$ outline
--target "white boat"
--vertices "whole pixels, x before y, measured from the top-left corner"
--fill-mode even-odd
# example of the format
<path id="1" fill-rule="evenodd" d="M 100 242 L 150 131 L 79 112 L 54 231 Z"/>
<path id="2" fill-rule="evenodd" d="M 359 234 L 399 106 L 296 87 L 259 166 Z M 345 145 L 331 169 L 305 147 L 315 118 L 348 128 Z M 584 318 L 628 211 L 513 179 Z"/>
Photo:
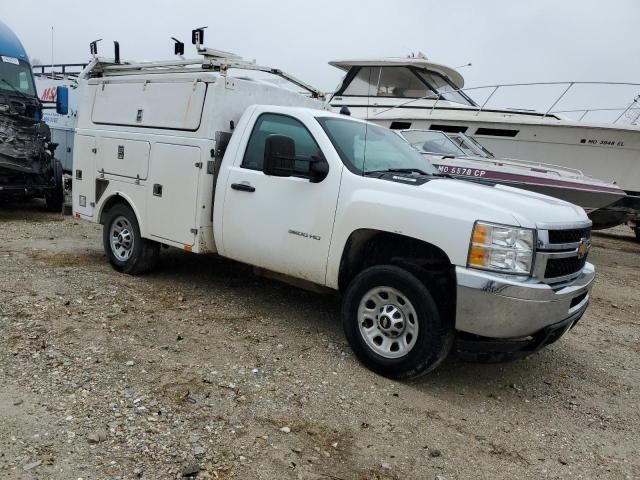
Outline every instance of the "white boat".
<path id="1" fill-rule="evenodd" d="M 496 158 L 491 152 L 476 141 L 460 133 L 450 134 L 432 130 L 409 129 L 396 131 L 400 136 L 419 152 L 442 173 L 461 179 L 492 185 L 498 184 L 527 190 L 565 200 L 580 206 L 586 210 L 593 222 L 593 229 L 607 228 L 620 224 L 624 218 L 625 212 L 614 206 L 625 197 L 625 191 L 615 185 L 585 176 L 581 171 L 544 163 L 510 159 Z"/>
<path id="2" fill-rule="evenodd" d="M 518 86 L 537 87 L 543 83 L 493 85 L 486 87 L 464 88 L 464 78 L 456 69 L 421 58 L 386 58 L 333 61 L 329 63 L 347 73 L 329 102 L 335 108 L 348 107 L 352 115 L 369 120 L 393 129 L 431 129 L 449 132 L 462 132 L 478 140 L 498 157 L 513 157 L 536 162 L 550 163 L 580 170 L 590 176 L 619 186 L 627 193 L 624 206 L 629 209 L 633 228 L 640 219 L 640 126 L 620 123 L 626 118 L 640 116 L 640 105 L 636 96 L 630 104 L 620 108 L 613 123 L 590 123 L 584 119 L 597 110 L 615 110 L 611 109 L 583 109 L 579 120 L 571 120 L 558 110 L 568 92 L 586 84 L 592 86 L 595 82 L 544 83 L 560 88 L 561 92 L 547 111 L 517 110 L 506 108 L 491 108 L 491 102 L 497 92 Z M 483 103 L 475 102 L 470 95 L 489 91 Z M 611 83 L 607 85 L 630 86 L 636 94 L 640 84 L 624 83 Z"/>

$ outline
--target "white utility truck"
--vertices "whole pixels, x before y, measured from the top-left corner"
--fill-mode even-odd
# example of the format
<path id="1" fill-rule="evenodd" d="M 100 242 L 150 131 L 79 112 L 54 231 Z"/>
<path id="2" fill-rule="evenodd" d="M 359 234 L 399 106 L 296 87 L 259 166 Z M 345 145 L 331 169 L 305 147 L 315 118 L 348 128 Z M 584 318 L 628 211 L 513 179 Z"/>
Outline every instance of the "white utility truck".
<path id="1" fill-rule="evenodd" d="M 580 207 L 549 197 L 501 186 L 489 187 L 444 177 L 392 131 L 366 122 L 327 111 L 324 103 L 264 81 L 231 76 L 229 69 L 261 70 L 293 79 L 277 69 L 265 68 L 200 47 L 201 60 L 137 64 L 113 64 L 96 58 L 80 76 L 80 102 L 74 152 L 73 210 L 76 217 L 104 224 L 103 246 L 114 269 L 136 275 L 152 268 L 163 244 L 198 254 L 214 253 L 250 265 L 294 284 L 341 292 L 343 299 L 342 319 L 347 339 L 358 358 L 371 369 L 390 378 L 408 378 L 435 368 L 452 349 L 468 357 L 491 361 L 522 357 L 553 342 L 575 325 L 587 308 L 595 268 L 585 261 L 590 247 L 591 222 Z"/>

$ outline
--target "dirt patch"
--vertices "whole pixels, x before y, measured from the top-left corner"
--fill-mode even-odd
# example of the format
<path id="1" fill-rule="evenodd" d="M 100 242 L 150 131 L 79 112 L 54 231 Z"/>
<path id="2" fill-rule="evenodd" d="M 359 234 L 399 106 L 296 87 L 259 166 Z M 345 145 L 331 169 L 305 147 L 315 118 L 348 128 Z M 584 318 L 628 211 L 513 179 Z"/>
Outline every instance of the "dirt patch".
<path id="1" fill-rule="evenodd" d="M 160 268 L 147 276 L 131 277 L 113 272 L 101 250 L 101 227 L 41 212 L 0 214 L 0 383 L 0 478 L 121 478 L 176 479 L 192 469 L 203 479 L 347 479 L 588 478 L 640 478 L 639 443 L 640 405 L 640 245 L 633 242 L 629 231 L 621 227 L 595 236 L 591 259 L 599 270 L 590 308 L 578 326 L 556 344 L 524 360 L 508 364 L 484 365 L 448 360 L 438 371 L 414 382 L 395 382 L 376 376 L 357 363 L 343 338 L 339 320 L 339 298 L 305 292 L 252 275 L 248 267 L 213 257 L 200 257 L 175 250 L 163 250 Z"/>
<path id="2" fill-rule="evenodd" d="M 42 250 L 33 250 L 28 252 L 28 254 L 33 260 L 46 263 L 48 265 L 54 267 L 71 267 L 97 265 L 104 267 L 106 258 L 104 254 L 97 252 L 72 254 L 68 253 L 53 252 Z"/>

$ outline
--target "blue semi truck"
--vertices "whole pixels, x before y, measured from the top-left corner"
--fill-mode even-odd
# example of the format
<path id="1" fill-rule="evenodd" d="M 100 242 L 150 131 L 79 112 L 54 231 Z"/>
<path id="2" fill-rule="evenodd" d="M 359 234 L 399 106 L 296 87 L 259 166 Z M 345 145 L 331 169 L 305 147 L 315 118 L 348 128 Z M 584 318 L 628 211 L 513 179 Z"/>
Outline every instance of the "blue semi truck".
<path id="1" fill-rule="evenodd" d="M 30 62 L 26 52 L 19 39 L 8 26 L 0 21 L 0 199 L 12 197 L 45 197 L 48 211 L 61 211 L 63 203 L 62 165 L 54 156 L 56 144 L 51 142 L 51 131 L 43 119 L 43 109 L 55 107 L 45 106 L 38 97 Z M 64 87 L 58 87 L 56 94 L 56 111 L 61 114 L 66 114 L 68 109 L 68 90 Z"/>

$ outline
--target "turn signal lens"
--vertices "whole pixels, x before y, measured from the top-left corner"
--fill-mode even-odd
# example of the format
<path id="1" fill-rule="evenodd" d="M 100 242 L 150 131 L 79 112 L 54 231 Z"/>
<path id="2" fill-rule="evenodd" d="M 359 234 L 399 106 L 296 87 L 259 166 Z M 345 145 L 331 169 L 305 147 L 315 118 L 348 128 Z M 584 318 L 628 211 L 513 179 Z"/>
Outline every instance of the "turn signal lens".
<path id="1" fill-rule="evenodd" d="M 490 234 L 489 227 L 486 225 L 477 223 L 473 231 L 472 243 L 478 245 L 486 245 L 490 243 Z"/>
<path id="2" fill-rule="evenodd" d="M 471 266 L 483 268 L 487 267 L 488 260 L 489 258 L 488 251 L 485 247 L 477 246 L 472 246 L 470 249 L 468 262 L 470 267 Z"/>

